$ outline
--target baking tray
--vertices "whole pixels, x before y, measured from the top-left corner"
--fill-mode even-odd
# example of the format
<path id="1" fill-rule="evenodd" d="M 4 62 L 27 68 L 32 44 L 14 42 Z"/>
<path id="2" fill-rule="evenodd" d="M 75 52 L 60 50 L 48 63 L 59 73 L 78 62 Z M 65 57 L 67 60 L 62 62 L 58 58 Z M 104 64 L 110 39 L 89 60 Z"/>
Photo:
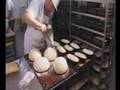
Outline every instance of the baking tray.
<path id="1" fill-rule="evenodd" d="M 79 71 L 84 69 L 89 66 L 89 65 L 93 63 L 94 60 L 96 60 L 96 58 L 95 54 L 97 50 L 96 49 L 89 46 L 88 45 L 81 42 L 78 42 L 74 40 L 71 40 L 67 39 L 71 42 L 70 43 L 66 45 L 72 46 L 69 44 L 72 42 L 73 42 L 77 43 L 80 47 L 80 49 L 75 49 L 72 51 L 68 51 L 64 48 L 67 52 L 64 54 L 62 54 L 58 52 L 58 55 L 60 55 L 66 58 L 69 65 L 75 70 L 79 70 Z M 74 55 L 75 52 L 79 52 L 85 54 L 87 57 L 87 59 L 82 59 L 79 57 L 78 57 L 80 60 L 80 62 L 76 63 L 73 62 L 66 57 L 67 54 L 69 53 Z M 86 48 L 94 51 L 94 55 L 90 55 L 92 56 L 86 54 L 82 52 L 82 48 L 83 49 Z M 64 42 L 58 41 L 56 42 L 59 42 L 61 46 L 63 46 L 67 44 L 62 43 Z M 58 50 L 57 49 L 57 51 L 58 51 Z M 77 57 L 77 56 L 76 55 L 76 57 Z"/>
<path id="2" fill-rule="evenodd" d="M 70 67 L 69 66 L 69 70 L 64 74 L 60 75 L 55 73 L 53 69 L 51 67 L 48 71 L 41 73 L 39 73 L 34 70 L 33 66 L 33 62 L 30 61 L 28 57 L 28 55 L 26 55 L 25 58 L 30 66 L 33 70 L 37 78 L 42 86 L 44 90 L 52 90 L 59 86 L 69 79 L 77 73 Z"/>

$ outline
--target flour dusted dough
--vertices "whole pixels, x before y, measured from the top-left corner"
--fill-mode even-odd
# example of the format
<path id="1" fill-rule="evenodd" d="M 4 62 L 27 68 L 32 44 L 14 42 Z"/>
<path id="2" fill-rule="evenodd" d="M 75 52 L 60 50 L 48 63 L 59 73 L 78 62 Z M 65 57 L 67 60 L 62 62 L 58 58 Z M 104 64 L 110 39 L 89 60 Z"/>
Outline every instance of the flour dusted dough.
<path id="1" fill-rule="evenodd" d="M 58 46 L 57 49 L 60 53 L 66 53 L 66 51 L 62 46 Z"/>
<path id="2" fill-rule="evenodd" d="M 70 41 L 66 39 L 61 39 L 61 43 L 62 42 L 66 44 L 70 43 Z"/>
<path id="3" fill-rule="evenodd" d="M 82 59 L 87 59 L 87 56 L 84 54 L 79 52 L 75 52 L 74 54 Z"/>
<path id="4" fill-rule="evenodd" d="M 72 54 L 67 54 L 67 58 L 72 61 L 75 62 L 79 62 L 79 58 Z"/>
<path id="5" fill-rule="evenodd" d="M 31 61 L 34 61 L 40 58 L 41 56 L 41 54 L 39 50 L 34 48 L 35 49 L 33 49 L 29 52 L 28 57 Z"/>
<path id="6" fill-rule="evenodd" d="M 61 45 L 56 41 L 54 41 L 54 46 L 58 47 L 59 46 Z"/>
<path id="7" fill-rule="evenodd" d="M 71 46 L 76 49 L 80 49 L 79 45 L 75 43 L 71 42 L 73 43 L 70 43 Z"/>
<path id="8" fill-rule="evenodd" d="M 34 69 L 38 72 L 43 72 L 48 70 L 50 66 L 50 63 L 47 58 L 43 57 L 42 57 L 40 58 L 38 59 L 40 60 L 36 60 L 33 64 Z"/>
<path id="9" fill-rule="evenodd" d="M 53 63 L 53 67 L 54 71 L 58 74 L 64 74 L 68 69 L 68 65 L 65 58 L 63 57 L 57 57 L 55 61 Z"/>
<path id="10" fill-rule="evenodd" d="M 87 54 L 89 55 L 93 55 L 95 53 L 91 50 L 87 49 L 83 49 L 82 51 Z"/>
<path id="11" fill-rule="evenodd" d="M 69 51 L 73 51 L 74 50 L 71 46 L 67 45 L 65 45 L 64 48 Z"/>
<path id="12" fill-rule="evenodd" d="M 49 47 L 45 50 L 44 54 L 44 58 L 45 57 L 50 61 L 54 61 L 56 59 L 57 55 L 57 53 L 55 49 L 50 47 Z"/>

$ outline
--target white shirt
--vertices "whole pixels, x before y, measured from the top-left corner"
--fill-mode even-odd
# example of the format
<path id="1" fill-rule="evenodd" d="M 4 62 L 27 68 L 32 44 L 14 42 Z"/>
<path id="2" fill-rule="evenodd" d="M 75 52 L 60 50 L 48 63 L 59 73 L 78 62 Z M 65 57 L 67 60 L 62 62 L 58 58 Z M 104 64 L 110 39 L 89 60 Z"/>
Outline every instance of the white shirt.
<path id="1" fill-rule="evenodd" d="M 9 11 L 13 11 L 14 5 L 13 1 L 11 0 L 7 0 L 6 3 L 6 17 L 8 17 Z"/>
<path id="2" fill-rule="evenodd" d="M 10 19 L 11 20 L 18 18 L 20 18 L 20 13 L 22 9 L 21 10 L 21 5 L 20 4 L 22 3 L 19 3 L 19 0 L 6 0 L 6 17 L 7 17 L 9 12 L 8 11 L 12 10 L 12 15 Z M 24 3 L 24 2 L 23 1 L 23 3 Z"/>
<path id="3" fill-rule="evenodd" d="M 40 45 L 43 46 L 42 43 L 43 42 L 42 39 L 43 41 L 43 36 L 42 32 L 41 32 L 37 30 L 34 29 L 36 28 L 29 26 L 28 25 L 26 32 L 25 31 L 24 44 L 24 50 L 26 55 L 34 46 Z M 28 12 L 35 18 L 40 22 L 43 23 L 49 23 L 49 18 L 48 17 L 44 15 L 44 0 L 32 0 L 30 3 L 30 4 L 26 10 Z"/>

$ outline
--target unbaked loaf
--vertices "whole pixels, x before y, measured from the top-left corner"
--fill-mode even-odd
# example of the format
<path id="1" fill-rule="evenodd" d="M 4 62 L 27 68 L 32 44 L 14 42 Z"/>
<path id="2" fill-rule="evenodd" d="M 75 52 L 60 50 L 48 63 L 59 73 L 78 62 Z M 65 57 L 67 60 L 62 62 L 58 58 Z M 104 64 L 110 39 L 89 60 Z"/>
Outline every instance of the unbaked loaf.
<path id="1" fill-rule="evenodd" d="M 67 45 L 65 45 L 64 48 L 69 51 L 73 51 L 74 50 L 71 46 Z"/>
<path id="2" fill-rule="evenodd" d="M 58 46 L 57 49 L 60 53 L 66 53 L 66 51 L 62 46 Z"/>
<path id="3" fill-rule="evenodd" d="M 82 59 L 87 59 L 87 56 L 84 54 L 79 52 L 75 52 L 74 54 Z"/>
<path id="4" fill-rule="evenodd" d="M 61 45 L 56 41 L 54 41 L 54 46 L 58 47 L 59 46 Z"/>
<path id="5" fill-rule="evenodd" d="M 70 43 L 70 41 L 66 39 L 61 39 L 61 43 L 62 42 L 66 44 Z"/>
<path id="6" fill-rule="evenodd" d="M 74 62 L 79 62 L 79 58 L 72 54 L 68 54 L 66 55 L 68 59 Z"/>
<path id="7" fill-rule="evenodd" d="M 73 42 L 69 44 L 71 45 L 71 46 L 76 49 L 80 49 L 79 45 Z"/>
<path id="8" fill-rule="evenodd" d="M 95 54 L 94 53 L 92 50 L 86 49 L 81 50 L 86 54 L 91 55 Z"/>
<path id="9" fill-rule="evenodd" d="M 66 59 L 63 57 L 57 57 L 55 61 L 53 63 L 53 67 L 54 71 L 58 74 L 65 74 L 63 73 L 67 72 L 68 68 L 68 65 Z"/>
<path id="10" fill-rule="evenodd" d="M 41 53 L 38 49 L 34 48 L 33 50 L 32 48 L 28 55 L 28 58 L 32 61 L 34 61 L 40 58 L 41 57 Z"/>
<path id="11" fill-rule="evenodd" d="M 47 58 L 43 57 L 42 57 L 40 58 L 38 59 L 40 60 L 36 60 L 33 64 L 33 68 L 34 66 L 35 71 L 40 72 L 44 72 L 48 70 L 50 66 L 50 63 Z"/>
<path id="12" fill-rule="evenodd" d="M 49 47 L 45 50 L 44 54 L 44 58 L 45 57 L 50 61 L 54 61 L 56 59 L 57 55 L 57 53 L 55 49 L 50 47 Z"/>

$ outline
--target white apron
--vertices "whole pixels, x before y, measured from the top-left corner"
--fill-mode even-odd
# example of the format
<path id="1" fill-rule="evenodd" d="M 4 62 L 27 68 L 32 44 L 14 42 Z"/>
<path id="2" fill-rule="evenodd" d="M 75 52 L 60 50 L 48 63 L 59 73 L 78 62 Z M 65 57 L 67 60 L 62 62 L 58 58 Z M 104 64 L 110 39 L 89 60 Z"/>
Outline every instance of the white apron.
<path id="1" fill-rule="evenodd" d="M 32 48 L 36 48 L 40 49 L 44 47 L 45 45 L 44 41 L 44 37 L 41 31 L 35 30 L 36 29 L 30 26 L 28 26 L 26 32 L 25 31 L 24 42 L 24 53 L 25 55 L 29 53 Z M 45 22 L 43 23 L 48 23 L 49 22 L 49 18 L 45 17 L 44 13 L 44 9 L 43 7 L 40 11 L 38 17 L 37 18 L 41 23 Z M 53 44 L 53 31 L 48 31 L 47 35 L 49 39 L 47 41 L 47 45 Z"/>

